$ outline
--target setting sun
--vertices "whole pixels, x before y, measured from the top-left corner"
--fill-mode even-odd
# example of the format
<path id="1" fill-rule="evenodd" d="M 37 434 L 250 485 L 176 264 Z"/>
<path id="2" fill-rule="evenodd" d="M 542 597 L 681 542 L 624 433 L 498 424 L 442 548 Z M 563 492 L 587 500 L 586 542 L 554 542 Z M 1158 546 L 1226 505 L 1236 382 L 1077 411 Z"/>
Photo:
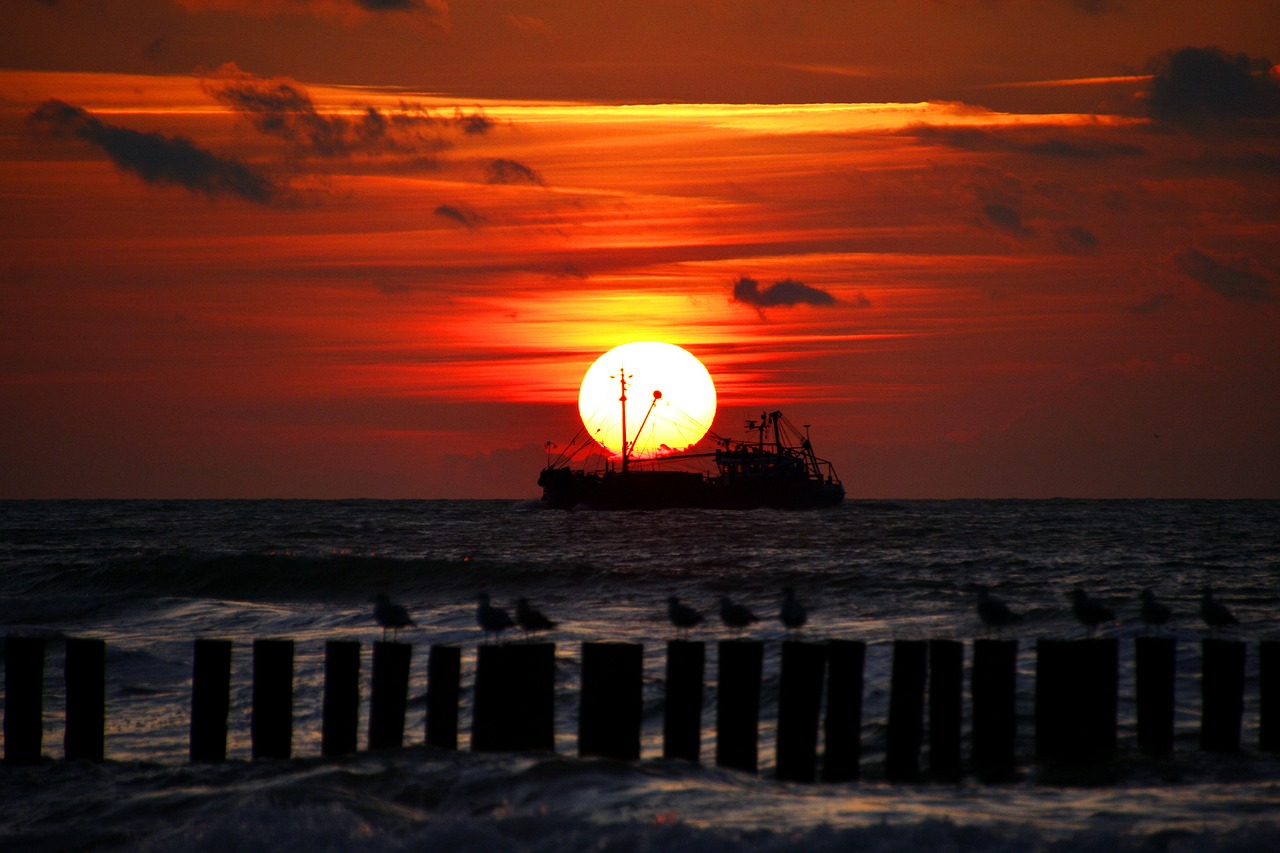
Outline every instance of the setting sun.
<path id="1" fill-rule="evenodd" d="M 632 342 L 615 347 L 595 361 L 583 378 L 579 396 L 579 413 L 588 431 L 598 443 L 616 455 L 622 456 L 624 421 L 631 457 L 651 457 L 685 449 L 700 440 L 710 427 L 716 411 L 716 391 L 709 372 L 695 356 L 678 346 L 659 342 Z M 625 377 L 625 415 L 621 402 Z"/>

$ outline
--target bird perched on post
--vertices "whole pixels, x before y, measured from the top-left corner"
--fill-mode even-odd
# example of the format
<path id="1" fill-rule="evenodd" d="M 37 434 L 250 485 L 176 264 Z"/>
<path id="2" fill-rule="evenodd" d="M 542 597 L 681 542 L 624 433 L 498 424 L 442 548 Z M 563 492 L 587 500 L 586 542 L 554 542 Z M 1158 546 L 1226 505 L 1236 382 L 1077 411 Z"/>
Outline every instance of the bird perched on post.
<path id="1" fill-rule="evenodd" d="M 392 602 L 385 594 L 378 594 L 375 599 L 374 608 L 374 618 L 376 622 L 383 630 L 383 640 L 386 641 L 386 633 L 388 629 L 393 630 L 393 637 L 398 637 L 398 632 L 400 628 L 416 626 L 405 607 Z"/>
<path id="2" fill-rule="evenodd" d="M 550 619 L 541 612 L 530 605 L 527 598 L 522 597 L 517 600 L 515 621 L 527 636 L 531 633 L 553 629 L 557 626 L 556 622 Z"/>
<path id="3" fill-rule="evenodd" d="M 1239 624 L 1238 620 L 1225 605 L 1215 600 L 1210 586 L 1202 587 L 1200 610 L 1202 619 L 1211 630 L 1211 634 L 1215 634 L 1218 629 Z"/>
<path id="4" fill-rule="evenodd" d="M 746 627 L 759 620 L 749 608 L 744 605 L 733 603 L 728 596 L 722 596 L 719 602 L 719 613 L 722 623 L 729 628 L 740 634 Z"/>
<path id="5" fill-rule="evenodd" d="M 667 614 L 669 620 L 676 629 L 677 639 L 691 628 L 703 622 L 703 614 L 692 607 L 681 603 L 678 597 L 673 595 L 668 598 Z"/>
<path id="6" fill-rule="evenodd" d="M 1076 585 L 1071 593 L 1072 609 L 1075 618 L 1086 627 L 1087 635 L 1091 638 L 1097 626 L 1105 622 L 1109 622 L 1115 618 L 1114 611 L 1089 596 L 1082 586 Z"/>
<path id="7" fill-rule="evenodd" d="M 478 604 L 476 614 L 477 623 L 484 633 L 485 643 L 489 640 L 490 634 L 498 634 L 502 631 L 516 624 L 505 610 L 490 605 L 490 595 L 486 592 L 482 592 L 477 596 Z"/>
<path id="8" fill-rule="evenodd" d="M 788 634 L 799 630 L 807 623 L 807 612 L 805 607 L 795 598 L 794 589 L 788 586 L 782 589 L 783 599 L 780 609 L 779 618 Z"/>
<path id="9" fill-rule="evenodd" d="M 1144 589 L 1140 594 L 1140 617 L 1147 626 L 1154 627 L 1158 630 L 1164 626 L 1170 619 L 1172 614 L 1170 608 L 1157 599 L 1151 589 Z"/>
<path id="10" fill-rule="evenodd" d="M 1005 627 L 1021 619 L 1021 615 L 1012 611 L 1003 600 L 991 594 L 986 586 L 979 586 L 976 590 L 977 602 L 976 607 L 978 615 L 989 633 L 994 628 L 998 634 Z"/>

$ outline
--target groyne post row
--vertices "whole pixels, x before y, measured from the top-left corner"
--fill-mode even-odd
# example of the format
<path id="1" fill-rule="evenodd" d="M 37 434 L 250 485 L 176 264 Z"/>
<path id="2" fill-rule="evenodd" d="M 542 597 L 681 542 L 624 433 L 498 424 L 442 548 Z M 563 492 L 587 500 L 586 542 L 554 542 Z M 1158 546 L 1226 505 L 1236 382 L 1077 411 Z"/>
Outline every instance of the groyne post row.
<path id="1" fill-rule="evenodd" d="M 849 781 L 860 777 L 865 642 L 839 640 L 817 643 L 788 640 L 782 644 L 775 764 L 778 779 L 801 782 L 826 781 Z M 961 775 L 964 644 L 951 640 L 900 640 L 894 642 L 883 770 L 888 781 L 953 780 Z M 1070 762 L 1102 761 L 1116 750 L 1119 640 L 1039 640 L 1036 645 L 1035 752 L 1039 760 Z M 477 751 L 553 751 L 555 747 L 555 645 L 547 642 L 478 647 L 470 749 Z M 587 642 L 582 645 L 578 754 L 636 761 L 640 756 L 643 698 L 643 646 L 635 642 Z M 969 684 L 972 703 L 970 767 L 982 777 L 1001 777 L 1015 768 L 1017 641 L 984 639 L 974 642 Z M 718 644 L 715 761 L 719 766 L 757 773 L 763 642 L 729 639 Z M 292 744 L 294 642 L 286 639 L 254 640 L 250 734 L 253 759 L 288 759 Z M 41 638 L 8 636 L 5 643 L 4 761 L 13 765 L 41 760 L 45 643 Z M 68 638 L 65 653 L 66 708 L 64 754 L 70 760 L 104 760 L 106 651 L 103 640 Z M 1242 640 L 1202 640 L 1200 747 L 1209 751 L 1236 751 L 1241 747 L 1246 645 Z M 674 640 L 667 643 L 662 755 L 692 761 L 700 760 L 706 655 L 704 642 Z M 192 671 L 190 758 L 195 763 L 226 759 L 232 647 L 230 640 L 195 640 Z M 1170 636 L 1135 639 L 1135 697 L 1138 747 L 1149 754 L 1167 754 L 1173 749 L 1176 644 Z M 360 701 L 360 643 L 334 640 L 325 644 L 321 750 L 326 757 L 357 751 Z M 403 746 L 412 646 L 397 642 L 373 643 L 367 744 L 370 751 Z M 462 649 L 438 644 L 429 648 L 425 743 L 444 749 L 457 749 Z M 1280 752 L 1280 641 L 1259 643 L 1259 750 Z"/>

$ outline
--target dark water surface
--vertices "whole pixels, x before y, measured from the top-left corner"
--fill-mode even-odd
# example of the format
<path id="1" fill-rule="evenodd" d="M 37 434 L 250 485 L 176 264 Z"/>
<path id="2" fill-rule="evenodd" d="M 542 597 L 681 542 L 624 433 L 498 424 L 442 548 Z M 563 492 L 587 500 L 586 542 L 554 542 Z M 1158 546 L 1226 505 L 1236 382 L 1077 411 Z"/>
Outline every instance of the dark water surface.
<path id="1" fill-rule="evenodd" d="M 1270 850 L 1280 828 L 1280 759 L 1257 752 L 1257 640 L 1280 638 L 1280 501 L 960 501 L 858 502 L 815 513 L 688 511 L 610 514 L 544 511 L 534 504 L 496 501 L 0 501 L 0 632 L 47 637 L 45 764 L 0 770 L 0 845 L 9 848 L 279 849 L 654 850 L 993 849 Z M 980 583 L 1021 611 L 1019 666 L 1019 779 L 1006 784 L 888 786 L 880 774 L 892 639 L 972 638 L 982 633 L 972 604 Z M 673 593 L 709 613 L 695 639 L 717 640 L 714 602 L 729 594 L 765 618 L 750 634 L 766 642 L 759 777 L 660 760 L 666 598 Z M 863 740 L 865 781 L 844 785 L 795 786 L 771 780 L 781 627 L 775 616 L 782 586 L 792 586 L 812 610 L 807 639 L 850 638 L 868 641 Z M 1101 634 L 1121 638 L 1119 755 L 1094 778 L 1064 780 L 1031 761 L 1035 638 L 1081 636 L 1065 595 L 1078 582 L 1118 612 Z M 483 589 L 504 607 L 524 595 L 562 624 L 557 630 L 557 755 L 476 755 L 466 751 L 475 647 L 474 595 Z M 318 756 L 323 643 L 333 638 L 363 641 L 366 697 L 373 596 L 382 591 L 408 607 L 419 626 L 400 635 L 415 645 L 406 751 L 323 761 Z M 634 765 L 576 759 L 576 694 L 581 641 L 626 640 L 645 644 L 646 698 L 642 762 Z M 1199 752 L 1199 592 L 1207 584 L 1236 614 L 1249 647 L 1243 754 L 1211 757 Z M 1167 761 L 1144 759 L 1134 745 L 1132 637 L 1140 633 L 1137 594 L 1149 586 L 1174 609 L 1178 654 L 1177 753 Z M 96 636 L 108 642 L 107 763 L 101 766 L 61 762 L 61 637 Z M 296 639 L 294 762 L 249 762 L 249 643 L 266 636 Z M 231 762 L 213 768 L 186 764 L 192 641 L 201 636 L 234 640 Z M 426 647 L 439 641 L 463 645 L 462 753 L 443 753 L 422 747 Z M 708 690 L 703 761 L 714 755 L 714 690 Z M 715 677 L 714 642 L 708 646 L 708 680 Z"/>

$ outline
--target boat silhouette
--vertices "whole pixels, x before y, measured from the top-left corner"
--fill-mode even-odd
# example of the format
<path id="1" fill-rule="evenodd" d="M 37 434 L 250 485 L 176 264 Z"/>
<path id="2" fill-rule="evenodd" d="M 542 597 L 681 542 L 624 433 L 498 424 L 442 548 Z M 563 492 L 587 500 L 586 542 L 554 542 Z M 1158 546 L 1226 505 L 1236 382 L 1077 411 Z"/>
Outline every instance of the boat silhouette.
<path id="1" fill-rule="evenodd" d="M 573 460 L 595 444 L 583 429 L 555 459 L 549 458 L 538 479 L 544 506 L 557 509 L 644 510 L 691 508 L 747 510 L 762 508 L 797 510 L 836 506 L 844 500 L 845 490 L 831 463 L 815 455 L 806 428 L 803 432 L 776 410 L 746 422 L 748 439 L 727 439 L 709 432 L 699 446 L 715 449 L 672 452 L 653 457 L 634 457 L 635 440 L 628 443 L 625 408 L 627 384 L 625 371 L 620 371 L 622 414 L 622 454 L 591 470 Z M 657 390 L 640 429 L 644 428 L 662 395 Z"/>

